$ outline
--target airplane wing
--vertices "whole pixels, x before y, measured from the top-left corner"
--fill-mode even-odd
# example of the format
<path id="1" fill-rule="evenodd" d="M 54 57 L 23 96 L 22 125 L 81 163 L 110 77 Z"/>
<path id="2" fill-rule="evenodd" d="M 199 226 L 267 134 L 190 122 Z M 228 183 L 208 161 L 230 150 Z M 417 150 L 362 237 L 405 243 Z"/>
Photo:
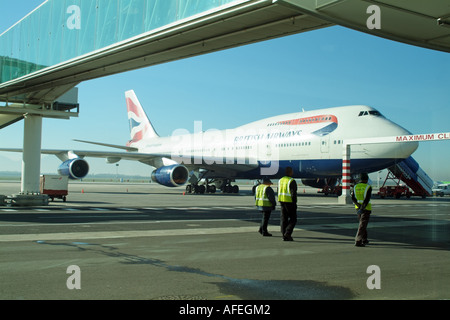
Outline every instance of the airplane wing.
<path id="1" fill-rule="evenodd" d="M 63 161 L 71 156 L 67 154 L 74 154 L 82 158 L 87 157 L 106 158 L 110 157 L 119 158 L 126 160 L 137 160 L 135 161 L 148 160 L 154 158 L 162 157 L 167 155 L 141 153 L 133 152 L 117 152 L 101 151 L 81 150 L 71 149 L 73 150 L 51 149 L 42 149 L 41 154 L 55 155 Z M 17 148 L 0 148 L 0 151 L 9 152 L 23 152 L 23 149 Z M 64 158 L 62 160 L 61 156 Z"/>
<path id="2" fill-rule="evenodd" d="M 89 157 L 110 159 L 108 160 L 112 163 L 122 160 L 128 160 L 137 161 L 149 165 L 154 166 L 154 161 L 162 158 L 171 159 L 183 164 L 190 170 L 200 169 L 205 169 L 215 173 L 215 175 L 222 176 L 233 176 L 235 172 L 246 171 L 253 169 L 258 168 L 258 164 L 247 160 L 234 159 L 233 163 L 227 163 L 225 159 L 220 158 L 214 159 L 210 159 L 199 157 L 181 157 L 177 158 L 170 154 L 143 153 L 133 152 L 111 151 L 101 151 L 81 150 L 71 149 L 73 150 L 51 149 L 42 149 L 40 154 L 56 155 L 62 162 L 77 156 L 81 158 Z M 9 152 L 23 152 L 23 149 L 19 148 L 0 148 L 0 151 Z M 133 148 L 122 146 L 114 146 L 126 149 L 136 149 Z M 93 144 L 106 145 L 99 143 L 95 143 Z"/>

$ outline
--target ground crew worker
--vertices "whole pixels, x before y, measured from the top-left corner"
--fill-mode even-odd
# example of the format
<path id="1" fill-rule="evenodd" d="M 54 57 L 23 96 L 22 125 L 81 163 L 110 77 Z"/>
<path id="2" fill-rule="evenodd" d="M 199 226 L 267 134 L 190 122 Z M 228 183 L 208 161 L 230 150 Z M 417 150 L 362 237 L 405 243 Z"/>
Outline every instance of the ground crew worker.
<path id="1" fill-rule="evenodd" d="M 360 176 L 360 182 L 354 186 L 352 196 L 352 200 L 355 205 L 357 212 L 359 223 L 358 230 L 355 239 L 355 246 L 362 247 L 369 243 L 367 236 L 367 227 L 369 222 L 370 216 L 372 209 L 371 201 L 372 187 L 368 183 L 369 178 L 367 173 L 362 173 Z"/>
<path id="2" fill-rule="evenodd" d="M 278 189 L 278 200 L 281 206 L 281 232 L 283 237 L 283 241 L 293 241 L 292 234 L 295 226 L 297 222 L 297 185 L 295 179 L 292 178 L 293 174 L 293 170 L 291 167 L 287 167 L 286 170 L 286 176 L 285 176 L 279 180 Z"/>
<path id="3" fill-rule="evenodd" d="M 264 236 L 273 236 L 268 231 L 268 224 L 272 210 L 274 210 L 276 205 L 275 195 L 274 190 L 269 186 L 273 184 L 270 179 L 264 178 L 261 184 L 257 186 L 255 194 L 255 204 L 260 212 L 261 210 L 262 216 L 261 225 L 258 232 Z"/>

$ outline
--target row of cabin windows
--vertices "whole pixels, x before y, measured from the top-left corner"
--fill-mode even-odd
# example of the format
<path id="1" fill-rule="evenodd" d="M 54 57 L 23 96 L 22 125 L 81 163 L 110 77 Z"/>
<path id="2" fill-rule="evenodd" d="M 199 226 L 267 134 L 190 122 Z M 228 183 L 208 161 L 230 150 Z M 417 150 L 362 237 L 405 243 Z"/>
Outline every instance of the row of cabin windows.
<path id="1" fill-rule="evenodd" d="M 277 144 L 274 146 L 279 147 L 288 147 L 305 146 L 310 146 L 311 144 L 311 142 L 299 142 L 295 143 L 291 143 Z"/>
<path id="2" fill-rule="evenodd" d="M 311 146 L 311 142 L 297 142 L 293 143 L 288 143 L 276 144 L 275 147 L 296 147 L 307 146 Z M 229 148 L 222 147 L 221 149 L 222 151 L 229 150 L 249 150 L 253 148 L 252 146 L 239 146 L 235 147 L 227 147 Z M 208 152 L 212 150 L 210 149 L 193 149 L 192 151 L 191 149 L 191 153 L 200 152 Z M 341 140 L 335 140 L 332 142 L 336 145 L 340 145 L 344 142 Z M 322 141 L 322 145 L 324 145 L 327 143 L 324 141 Z"/>
<path id="3" fill-rule="evenodd" d="M 313 122 L 324 121 L 328 121 L 332 120 L 332 117 L 314 117 L 312 118 L 301 119 L 289 120 L 281 121 L 267 124 L 267 126 L 275 126 L 291 124 L 293 122 L 297 125 Z M 296 121 L 299 120 L 298 122 Z"/>
<path id="4" fill-rule="evenodd" d="M 242 150 L 246 149 L 246 150 L 254 148 L 251 146 L 239 146 L 235 147 L 223 147 L 219 149 L 223 151 L 228 150 Z M 215 151 L 215 149 L 211 149 L 207 148 L 208 149 L 191 149 L 191 153 L 200 152 L 206 152 Z"/>

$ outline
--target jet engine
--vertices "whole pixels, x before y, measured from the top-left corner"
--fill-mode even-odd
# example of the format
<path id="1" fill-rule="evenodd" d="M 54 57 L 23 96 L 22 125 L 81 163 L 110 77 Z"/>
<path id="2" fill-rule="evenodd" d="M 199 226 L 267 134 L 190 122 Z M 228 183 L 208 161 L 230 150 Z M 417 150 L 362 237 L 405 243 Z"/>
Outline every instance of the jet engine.
<path id="1" fill-rule="evenodd" d="M 84 178 L 88 173 L 89 171 L 89 167 L 88 162 L 80 158 L 73 158 L 75 159 L 70 159 L 65 161 L 60 165 L 58 169 L 58 173 L 63 176 L 67 176 L 71 179 L 75 180 Z"/>
<path id="2" fill-rule="evenodd" d="M 184 166 L 177 164 L 173 164 L 175 165 L 165 166 L 161 167 L 152 172 L 151 177 L 153 181 L 165 186 L 170 187 L 176 187 L 181 186 L 185 184 L 189 177 L 189 173 L 188 169 Z"/>

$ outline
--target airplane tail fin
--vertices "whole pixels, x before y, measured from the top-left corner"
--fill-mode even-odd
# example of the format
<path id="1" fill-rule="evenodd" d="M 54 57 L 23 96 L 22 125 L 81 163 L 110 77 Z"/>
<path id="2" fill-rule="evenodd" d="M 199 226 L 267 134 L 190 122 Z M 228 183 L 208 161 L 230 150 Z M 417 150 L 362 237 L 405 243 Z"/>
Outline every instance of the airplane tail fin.
<path id="1" fill-rule="evenodd" d="M 130 125 L 130 135 L 131 139 L 128 144 L 134 143 L 146 138 L 150 139 L 159 137 L 147 116 L 138 99 L 134 91 L 130 90 L 125 93 L 129 125 Z"/>

